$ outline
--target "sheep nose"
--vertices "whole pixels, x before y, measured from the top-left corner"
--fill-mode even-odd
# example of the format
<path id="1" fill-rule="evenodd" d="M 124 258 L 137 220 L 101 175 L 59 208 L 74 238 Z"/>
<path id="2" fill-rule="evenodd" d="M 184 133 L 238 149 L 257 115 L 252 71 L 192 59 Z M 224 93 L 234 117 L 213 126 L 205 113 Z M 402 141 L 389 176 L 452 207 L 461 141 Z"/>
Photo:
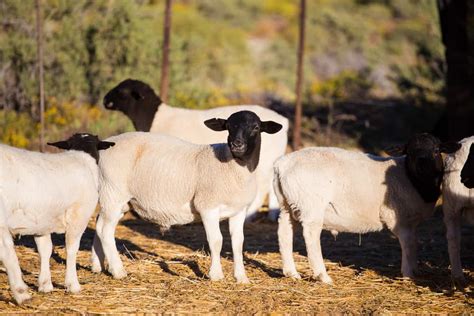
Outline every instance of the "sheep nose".
<path id="1" fill-rule="evenodd" d="M 244 146 L 244 142 L 241 140 L 237 139 L 233 141 L 232 144 L 235 147 L 240 148 Z"/>
<path id="2" fill-rule="evenodd" d="M 113 102 L 111 101 L 107 103 L 106 104 L 106 108 L 112 108 L 113 106 Z"/>

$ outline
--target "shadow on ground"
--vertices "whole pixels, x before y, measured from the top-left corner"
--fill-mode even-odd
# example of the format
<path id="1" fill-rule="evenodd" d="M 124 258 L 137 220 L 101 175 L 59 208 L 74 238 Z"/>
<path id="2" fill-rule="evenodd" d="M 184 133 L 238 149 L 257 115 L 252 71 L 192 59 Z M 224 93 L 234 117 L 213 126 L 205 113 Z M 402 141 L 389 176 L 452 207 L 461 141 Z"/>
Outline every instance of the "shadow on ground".
<path id="1" fill-rule="evenodd" d="M 390 278 L 401 278 L 400 269 L 401 252 L 398 241 L 388 229 L 378 233 L 358 234 L 341 233 L 335 238 L 325 230 L 322 235 L 322 246 L 324 258 L 341 265 L 355 269 L 357 275 L 365 270 L 372 270 L 383 276 Z M 449 260 L 441 211 L 437 211 L 433 217 L 419 226 L 418 233 L 419 246 L 418 255 L 420 273 L 414 283 L 430 287 L 433 291 L 442 292 L 450 291 L 452 287 L 450 279 Z M 257 260 L 252 259 L 252 254 L 278 253 L 277 224 L 261 219 L 256 222 L 247 224 L 245 228 L 245 239 L 246 265 L 251 265 L 265 272 L 269 277 L 278 278 L 282 277 L 281 269 L 268 266 Z M 194 251 L 204 250 L 208 253 L 208 248 L 204 229 L 201 224 L 193 224 L 174 228 L 162 235 L 157 226 L 137 218 L 129 218 L 120 223 L 139 234 L 152 239 L 159 239 L 184 246 Z M 470 242 L 474 233 L 471 227 L 462 227 L 462 257 L 463 267 L 470 271 L 474 269 L 474 245 Z M 227 222 L 221 222 L 221 230 L 224 235 L 223 256 L 231 259 L 232 253 Z M 306 251 L 300 227 L 295 231 L 295 246 L 294 251 L 306 257 Z M 195 271 L 197 276 L 201 277 L 205 274 L 191 261 L 186 262 Z M 126 248 L 139 249 L 125 243 Z M 125 251 L 122 246 L 121 252 Z"/>
<path id="2" fill-rule="evenodd" d="M 323 231 L 322 238 L 323 255 L 325 259 L 345 267 L 349 267 L 355 270 L 356 275 L 362 273 L 366 270 L 372 270 L 382 276 L 393 279 L 401 277 L 400 270 L 400 263 L 401 253 L 398 241 L 387 229 L 379 233 L 358 234 L 340 233 L 335 239 L 328 231 Z M 414 282 L 418 285 L 427 286 L 433 291 L 448 294 L 452 293 L 452 285 L 450 279 L 449 260 L 441 211 L 438 210 L 434 216 L 427 221 L 421 224 L 418 230 L 418 238 L 419 242 L 418 255 L 420 274 Z M 204 229 L 201 223 L 173 227 L 167 232 L 162 234 L 157 226 L 132 215 L 128 215 L 118 224 L 125 226 L 134 233 L 152 239 L 156 239 L 182 246 L 194 251 L 203 251 L 209 252 Z M 254 254 L 278 253 L 277 224 L 267 221 L 263 216 L 255 222 L 246 224 L 245 229 L 245 241 L 244 250 L 246 254 L 244 263 L 262 271 L 272 278 L 279 278 L 283 276 L 280 267 L 270 266 L 259 260 L 254 259 Z M 158 251 L 148 250 L 128 240 L 117 238 L 116 243 L 120 252 L 130 258 L 151 257 L 166 273 L 177 276 L 175 272 L 171 269 Z M 462 227 L 462 257 L 463 267 L 470 271 L 474 270 L 474 246 L 471 242 L 474 231 L 471 227 Z M 172 259 L 189 267 L 198 278 L 203 278 L 206 274 L 192 257 L 188 258 L 177 257 Z M 227 221 L 223 221 L 220 226 L 224 237 L 222 256 L 231 259 L 232 253 Z M 300 227 L 296 227 L 294 252 L 306 256 L 306 251 Z M 90 251 L 95 231 L 88 227 L 81 241 L 81 250 Z M 24 236 L 15 243 L 31 248 L 36 248 L 32 236 Z M 53 235 L 53 242 L 56 247 L 64 247 L 64 235 Z M 65 260 L 53 250 L 53 260 L 61 264 L 65 264 Z M 91 270 L 89 266 L 78 266 L 79 269 Z M 305 271 L 305 277 L 309 277 L 309 271 Z"/>

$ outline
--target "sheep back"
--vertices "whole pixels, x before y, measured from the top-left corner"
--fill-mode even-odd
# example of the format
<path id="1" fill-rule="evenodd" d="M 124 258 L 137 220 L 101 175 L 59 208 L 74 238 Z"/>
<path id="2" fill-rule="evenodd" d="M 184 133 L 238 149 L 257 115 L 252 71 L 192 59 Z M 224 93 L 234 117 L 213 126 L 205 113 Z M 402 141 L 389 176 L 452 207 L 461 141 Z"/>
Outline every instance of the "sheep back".
<path id="1" fill-rule="evenodd" d="M 76 210 L 83 204 L 91 205 L 97 203 L 98 193 L 98 168 L 94 159 L 86 153 L 75 151 L 53 154 L 33 152 L 4 145 L 0 145 L 0 196 L 5 207 L 7 225 L 13 234 L 40 235 L 51 233 L 64 233 L 67 222 L 74 220 L 74 212 L 65 212 L 69 209 Z"/>
<path id="2" fill-rule="evenodd" d="M 425 203 L 412 185 L 405 171 L 404 158 L 384 158 L 336 148 L 308 148 L 282 157 L 275 164 L 275 170 L 280 182 L 282 191 L 290 207 L 300 211 L 301 221 L 308 221 L 319 220 L 321 212 L 324 212 L 324 227 L 330 230 L 362 233 L 381 230 L 385 224 L 389 229 L 394 229 L 398 225 L 419 221 L 431 214 L 435 203 Z"/>

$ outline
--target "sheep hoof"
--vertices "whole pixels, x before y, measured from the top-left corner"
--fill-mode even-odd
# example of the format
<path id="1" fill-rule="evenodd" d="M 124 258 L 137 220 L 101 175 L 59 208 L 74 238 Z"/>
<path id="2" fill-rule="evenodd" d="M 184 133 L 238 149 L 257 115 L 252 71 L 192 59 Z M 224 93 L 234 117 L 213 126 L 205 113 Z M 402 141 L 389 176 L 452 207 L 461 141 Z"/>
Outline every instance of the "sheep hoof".
<path id="1" fill-rule="evenodd" d="M 117 270 L 109 270 L 109 271 L 113 276 L 116 279 L 122 279 L 126 277 L 127 275 L 127 273 L 124 268 L 121 268 Z"/>
<path id="2" fill-rule="evenodd" d="M 18 287 L 14 290 L 12 290 L 13 294 L 13 296 L 17 304 L 20 305 L 24 303 L 32 298 L 30 294 L 28 292 L 28 287 L 25 285 L 23 286 Z"/>
<path id="3" fill-rule="evenodd" d="M 322 283 L 329 284 L 333 284 L 333 280 L 332 279 L 329 275 L 325 274 L 321 274 L 316 278 L 319 279 Z"/>
<path id="4" fill-rule="evenodd" d="M 406 273 L 402 273 L 403 277 L 404 278 L 412 280 L 415 278 L 415 273 L 412 271 Z"/>
<path id="5" fill-rule="evenodd" d="M 38 287 L 38 291 L 44 293 L 48 293 L 52 291 L 53 291 L 53 286 L 50 280 L 45 282 L 41 282 Z"/>
<path id="6" fill-rule="evenodd" d="M 209 273 L 209 277 L 211 281 L 218 281 L 224 279 L 224 276 L 222 271 L 216 271 L 218 272 L 210 271 Z"/>
<path id="7" fill-rule="evenodd" d="M 67 292 L 75 294 L 75 293 L 79 293 L 81 289 L 81 287 L 79 283 L 68 283 L 70 284 L 66 284 L 66 290 Z"/>
<path id="8" fill-rule="evenodd" d="M 464 277 L 463 275 L 455 277 L 453 275 L 452 280 L 455 286 L 458 290 L 463 290 L 467 287 L 468 283 Z"/>
<path id="9" fill-rule="evenodd" d="M 296 280 L 301 279 L 301 277 L 299 273 L 295 271 L 284 271 L 283 273 L 285 277 L 288 277 Z"/>
<path id="10" fill-rule="evenodd" d="M 92 262 L 91 265 L 91 271 L 94 273 L 98 273 L 102 272 L 102 267 L 100 263 L 98 262 Z"/>
<path id="11" fill-rule="evenodd" d="M 245 275 L 241 276 L 236 276 L 235 279 L 236 277 L 236 282 L 239 284 L 250 284 L 250 282 L 247 276 Z"/>

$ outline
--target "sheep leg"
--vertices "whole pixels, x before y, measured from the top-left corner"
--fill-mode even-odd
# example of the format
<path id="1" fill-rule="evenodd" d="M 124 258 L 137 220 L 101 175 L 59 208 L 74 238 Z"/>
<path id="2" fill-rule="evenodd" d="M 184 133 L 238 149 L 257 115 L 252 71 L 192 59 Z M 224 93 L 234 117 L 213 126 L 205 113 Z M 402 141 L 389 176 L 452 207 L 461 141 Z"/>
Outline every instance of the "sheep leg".
<path id="1" fill-rule="evenodd" d="M 308 258 L 315 278 L 318 279 L 324 283 L 332 284 L 332 279 L 327 273 L 323 260 L 320 242 L 320 236 L 322 229 L 322 222 L 318 221 L 306 222 L 303 221 L 303 233 L 307 250 Z"/>
<path id="2" fill-rule="evenodd" d="M 7 272 L 9 283 L 15 301 L 20 304 L 32 298 L 28 292 L 28 286 L 23 281 L 18 259 L 14 249 L 14 244 L 11 236 L 9 230 L 5 227 L 0 227 L 0 258 Z"/>
<path id="3" fill-rule="evenodd" d="M 76 264 L 77 258 L 77 254 L 80 245 L 80 241 L 83 231 L 80 231 L 71 229 L 66 232 L 66 272 L 65 283 L 67 291 L 73 293 L 78 293 L 81 288 L 77 277 Z"/>
<path id="4" fill-rule="evenodd" d="M 282 258 L 283 270 L 283 274 L 288 277 L 296 279 L 301 279 L 301 277 L 297 271 L 293 257 L 293 228 L 294 222 L 289 211 L 286 207 L 282 207 L 279 218 L 278 237 L 280 252 Z"/>
<path id="5" fill-rule="evenodd" d="M 210 211 L 201 213 L 202 220 L 206 233 L 206 235 L 210 250 L 211 254 L 211 266 L 209 272 L 209 276 L 212 281 L 220 280 L 224 278 L 220 259 L 220 255 L 222 247 L 222 240 L 223 240 L 219 225 L 219 209 L 215 209 Z"/>
<path id="6" fill-rule="evenodd" d="M 244 210 L 234 216 L 229 218 L 229 229 L 231 237 L 233 254 L 234 268 L 234 276 L 238 283 L 250 283 L 246 275 L 243 259 L 243 252 L 244 233 L 243 233 L 246 211 Z"/>
<path id="7" fill-rule="evenodd" d="M 101 271 L 105 270 L 105 255 L 104 250 L 102 246 L 102 244 L 97 232 L 97 223 L 96 225 L 96 232 L 94 236 L 91 257 L 91 268 L 92 272 L 96 273 L 100 273 Z M 129 207 L 126 203 L 122 208 L 122 213 L 119 218 L 121 218 L 125 212 L 129 211 Z M 96 224 L 98 221 L 99 215 L 96 220 Z"/>
<path id="8" fill-rule="evenodd" d="M 402 255 L 401 272 L 404 277 L 413 278 L 417 272 L 417 250 L 416 227 L 399 227 L 396 232 L 401 247 Z"/>
<path id="9" fill-rule="evenodd" d="M 32 298 L 28 291 L 28 286 L 24 282 L 22 278 L 22 274 L 17 256 L 15 251 L 12 237 L 6 223 L 6 212 L 3 199 L 0 196 L 0 261 L 2 261 L 7 273 L 9 284 L 14 298 L 18 305 Z"/>
<path id="10" fill-rule="evenodd" d="M 291 216 L 291 210 L 282 192 L 278 176 L 275 174 L 273 181 L 273 190 L 281 208 L 281 211 L 279 216 L 278 237 L 280 253 L 282 258 L 283 274 L 294 279 L 301 279 L 301 277 L 297 271 L 293 257 L 293 226 L 295 222 Z"/>
<path id="11" fill-rule="evenodd" d="M 105 256 L 100 239 L 97 233 L 97 231 L 94 236 L 92 249 L 91 258 L 91 268 L 92 272 L 96 273 L 100 273 L 103 270 L 105 270 Z"/>
<path id="12" fill-rule="evenodd" d="M 38 279 L 38 291 L 46 293 L 53 291 L 53 286 L 51 281 L 50 262 L 50 258 L 52 253 L 53 247 L 50 233 L 42 236 L 37 236 L 34 238 L 35 240 L 40 258 L 40 273 Z"/>
<path id="13" fill-rule="evenodd" d="M 280 208 L 278 200 L 272 184 L 268 193 L 269 195 L 268 200 L 269 198 L 269 202 L 268 209 L 269 207 L 268 213 L 268 217 L 271 221 L 275 222 L 279 219 L 278 218 L 280 212 Z"/>
<path id="14" fill-rule="evenodd" d="M 461 215 L 459 211 L 453 212 L 445 212 L 444 220 L 446 228 L 446 235 L 448 243 L 448 249 L 451 266 L 451 275 L 454 282 L 456 286 L 460 288 L 464 288 L 467 284 L 463 274 L 461 260 L 460 256 L 461 240 Z"/>
<path id="15" fill-rule="evenodd" d="M 119 279 L 126 277 L 127 273 L 124 268 L 118 252 L 115 241 L 115 230 L 118 223 L 122 215 L 121 213 L 117 214 L 112 212 L 106 213 L 102 210 L 97 220 L 96 229 L 96 233 L 99 236 L 103 251 L 108 262 L 108 271 L 112 274 L 114 278 Z"/>

